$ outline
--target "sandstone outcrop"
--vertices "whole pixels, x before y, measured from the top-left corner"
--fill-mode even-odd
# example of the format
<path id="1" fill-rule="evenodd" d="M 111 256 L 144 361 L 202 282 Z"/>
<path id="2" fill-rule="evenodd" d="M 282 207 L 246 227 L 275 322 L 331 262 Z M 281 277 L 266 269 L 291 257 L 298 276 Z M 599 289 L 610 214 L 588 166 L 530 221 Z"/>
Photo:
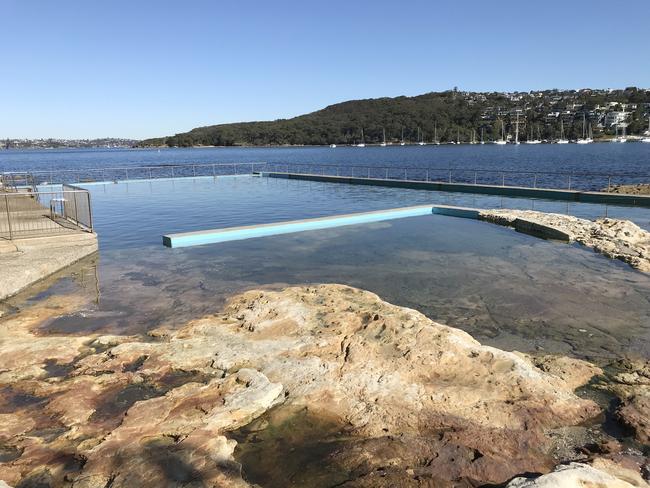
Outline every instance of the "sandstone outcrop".
<path id="1" fill-rule="evenodd" d="M 619 259 L 644 272 L 650 272 L 650 233 L 630 221 L 607 218 L 599 219 L 592 221 L 566 215 L 524 210 L 496 209 L 482 211 L 478 214 L 480 219 L 501 225 L 510 226 L 522 231 L 540 235 L 544 237 L 577 242 L 613 259 Z"/>
<path id="2" fill-rule="evenodd" d="M 587 487 L 594 488 L 646 488 L 650 485 L 637 473 L 631 470 L 623 468 L 605 460 L 598 460 L 593 465 L 574 463 L 558 466 L 553 472 L 532 479 L 524 478 L 516 478 L 507 484 L 507 488 L 583 488 Z"/>
<path id="3" fill-rule="evenodd" d="M 39 336 L 30 331 L 37 322 L 58 310 L 60 314 L 79 305 L 53 296 L 18 320 L 2 324 L 21 340 L 11 341 L 8 331 L 0 344 L 0 414 L 1 478 L 12 486 L 27 480 L 82 488 L 144 486 L 248 486 L 245 464 L 242 472 L 235 453 L 237 430 L 260 422 L 260 430 L 279 428 L 272 419 L 295 418 L 296 412 L 306 412 L 315 419 L 328 419 L 327 433 L 335 438 L 317 464 L 326 465 L 341 486 L 377 486 L 431 484 L 438 486 L 468 486 L 483 483 L 503 483 L 523 472 L 549 472 L 560 459 L 554 458 L 548 431 L 578 425 L 601 412 L 594 402 L 576 396 L 572 390 L 600 370 L 575 360 L 535 359 L 480 344 L 465 332 L 432 321 L 416 311 L 388 304 L 372 293 L 339 285 L 288 288 L 282 291 L 249 291 L 233 299 L 221 314 L 194 321 L 178 331 L 157 330 L 149 339 L 116 336 L 84 337 Z M 311 435 L 310 445 L 294 445 L 288 457 L 319 444 Z"/>
<path id="4" fill-rule="evenodd" d="M 650 195 L 650 184 L 646 183 L 638 183 L 640 184 L 617 185 L 613 185 L 609 188 L 605 188 L 601 191 L 608 191 L 611 193 L 627 194 L 640 195 Z"/>

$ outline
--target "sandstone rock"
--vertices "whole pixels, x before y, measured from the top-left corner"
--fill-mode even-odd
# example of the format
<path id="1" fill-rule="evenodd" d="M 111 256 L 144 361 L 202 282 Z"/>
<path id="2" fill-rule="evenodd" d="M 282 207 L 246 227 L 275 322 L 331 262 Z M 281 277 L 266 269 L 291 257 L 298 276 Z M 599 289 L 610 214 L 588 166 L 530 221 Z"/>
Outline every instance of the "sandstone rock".
<path id="1" fill-rule="evenodd" d="M 583 386 L 589 382 L 595 376 L 602 375 L 604 370 L 588 362 L 581 360 L 564 356 L 556 356 L 548 355 L 546 356 L 527 356 L 536 367 L 549 374 L 562 379 L 573 389 Z"/>
<path id="2" fill-rule="evenodd" d="M 546 474 L 533 479 L 521 478 L 516 478 L 507 484 L 507 488 L 583 488 L 587 487 L 594 488 L 645 488 L 649 485 L 636 473 L 620 468 L 616 469 L 608 463 L 596 464 L 592 466 L 580 463 L 569 463 L 571 464 L 558 466 L 552 473 Z"/>
<path id="3" fill-rule="evenodd" d="M 481 211 L 479 215 L 481 219 L 501 225 L 519 227 L 517 222 L 523 222 L 534 226 L 542 236 L 575 241 L 611 258 L 621 260 L 644 272 L 650 272 L 650 233 L 630 221 L 606 218 L 592 221 L 566 215 L 523 210 L 495 209 Z"/>
<path id="4" fill-rule="evenodd" d="M 642 195 L 650 195 L 650 184 L 646 183 L 638 183 L 640 184 L 618 185 L 613 185 L 608 188 L 604 188 L 602 191 L 613 193 L 627 194 Z"/>
<path id="5" fill-rule="evenodd" d="M 631 360 L 627 359 L 616 362 L 611 368 L 618 371 L 610 377 L 611 381 L 601 385 L 602 388 L 610 390 L 620 398 L 621 402 L 615 413 L 619 420 L 633 431 L 635 437 L 640 443 L 650 444 L 650 360 Z"/>
<path id="6" fill-rule="evenodd" d="M 432 321 L 416 311 L 391 305 L 371 293 L 340 285 L 288 288 L 282 291 L 251 291 L 234 298 L 221 315 L 197 320 L 178 331 L 166 331 L 160 340 L 85 337 L 67 352 L 56 349 L 56 360 L 73 361 L 69 373 L 55 382 L 45 377 L 43 350 L 51 347 L 56 336 L 31 336 L 33 347 L 18 346 L 27 357 L 20 361 L 18 375 L 7 362 L 4 380 L 43 401 L 28 409 L 18 407 L 5 422 L 12 426 L 31 415 L 36 427 L 3 431 L 0 442 L 23 451 L 19 458 L 0 465 L 5 480 L 14 484 L 46 472 L 54 484 L 68 479 L 74 487 L 187 486 L 198 479 L 215 486 L 246 486 L 234 461 L 232 433 L 281 402 L 284 409 L 304 408 L 317 418 L 329 418 L 346 437 L 343 446 L 332 451 L 326 461 L 334 463 L 361 485 L 381 471 L 396 485 L 426 480 L 440 486 L 458 486 L 458 479 L 466 483 L 502 483 L 521 472 L 547 472 L 555 465 L 548 430 L 579 424 L 600 412 L 595 403 L 577 397 L 572 390 L 594 370 L 579 362 L 546 359 L 538 366 L 522 355 L 482 345 L 464 332 Z M 0 351 L 12 352 L 12 343 L 2 343 Z"/>

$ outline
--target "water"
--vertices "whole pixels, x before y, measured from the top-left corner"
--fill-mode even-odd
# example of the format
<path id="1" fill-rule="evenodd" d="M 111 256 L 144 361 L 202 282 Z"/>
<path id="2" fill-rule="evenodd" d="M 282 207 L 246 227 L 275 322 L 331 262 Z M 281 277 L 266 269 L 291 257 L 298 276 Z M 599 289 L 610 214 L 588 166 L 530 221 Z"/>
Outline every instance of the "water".
<path id="1" fill-rule="evenodd" d="M 413 167 L 448 168 L 461 168 L 550 172 L 634 173 L 650 175 L 650 145 L 639 143 L 616 144 L 612 143 L 596 143 L 588 145 L 513 145 L 410 146 L 368 147 L 364 148 L 340 147 L 333 149 L 325 147 L 257 148 L 207 148 L 119 149 L 21 150 L 0 150 L 0 171 L 42 171 L 115 167 L 129 167 L 169 164 L 247 163 L 256 162 L 295 163 Z"/>
<path id="2" fill-rule="evenodd" d="M 510 350 L 559 352 L 601 361 L 624 354 L 649 356 L 650 277 L 581 247 L 532 238 L 488 223 L 432 215 L 424 217 L 182 249 L 167 249 L 161 245 L 162 234 L 407 206 L 438 203 L 482 207 L 532 208 L 593 218 L 605 214 L 632 219 L 650 229 L 650 210 L 559 202 L 252 177 L 223 177 L 90 185 L 96 228 L 100 237 L 100 253 L 11 300 L 4 308 L 13 313 L 49 294 L 80 294 L 88 298 L 86 308 L 42 323 L 41 333 L 84 334 L 93 331 L 139 335 L 158 327 L 180 327 L 190 320 L 218 311 L 231 295 L 252 288 L 328 282 L 348 284 L 373 291 L 388 301 L 420 310 L 433 319 L 465 330 L 483 342 Z M 35 151 L 20 153 L 24 157 L 54 153 L 71 165 L 125 157 L 119 164 L 143 164 L 147 157 L 159 157 L 155 151 Z M 326 148 L 284 149 L 213 149 L 160 151 L 165 155 L 228 154 L 329 154 Z M 503 150 L 499 148 L 408 148 L 404 151 L 454 152 Z M 383 149 L 368 148 L 368 155 Z M 388 148 L 397 155 L 402 149 Z"/>
<path id="3" fill-rule="evenodd" d="M 88 304 L 84 309 L 43 322 L 41 333 L 83 334 L 98 331 L 122 334 L 141 334 L 158 327 L 178 328 L 191 320 L 219 311 L 229 296 L 247 289 L 316 283 L 343 283 L 372 291 L 390 302 L 420 310 L 434 320 L 466 330 L 483 342 L 507 349 L 558 352 L 601 361 L 624 354 L 650 356 L 650 277 L 579 246 L 541 240 L 489 223 L 436 215 L 189 248 L 169 249 L 162 246 L 160 236 L 165 233 L 409 205 L 453 198 L 470 199 L 451 203 L 498 203 L 501 198 L 448 195 L 433 192 L 251 177 L 227 177 L 90 185 L 95 211 L 95 220 L 100 239 L 100 255 L 43 284 L 41 293 L 30 299 L 27 293 L 9 302 L 19 308 L 50 293 L 85 294 Z M 566 203 L 514 199 L 505 206 L 525 205 L 552 206 Z M 570 204 L 569 209 L 580 213 L 599 212 L 600 206 Z M 648 223 L 649 209 L 616 209 L 622 212 L 633 210 Z"/>

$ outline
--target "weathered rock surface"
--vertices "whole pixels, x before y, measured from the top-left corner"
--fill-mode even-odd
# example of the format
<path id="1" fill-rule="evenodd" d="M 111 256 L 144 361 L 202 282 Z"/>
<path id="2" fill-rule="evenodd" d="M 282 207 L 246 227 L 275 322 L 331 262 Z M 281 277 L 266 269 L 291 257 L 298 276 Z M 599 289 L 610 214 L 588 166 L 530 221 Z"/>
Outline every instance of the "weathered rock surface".
<path id="1" fill-rule="evenodd" d="M 649 486 L 636 472 L 618 466 L 610 462 L 598 460 L 593 465 L 574 463 L 559 466 L 551 473 L 543 475 L 533 479 L 517 478 L 508 483 L 507 488 L 629 488 L 645 488 Z"/>
<path id="2" fill-rule="evenodd" d="M 644 444 L 650 444 L 650 361 L 634 360 L 625 359 L 617 362 L 611 366 L 616 372 L 610 376 L 607 383 L 601 384 L 601 388 L 609 390 L 618 396 L 621 402 L 615 413 L 619 420 L 633 431 L 636 440 Z"/>
<path id="3" fill-rule="evenodd" d="M 627 194 L 640 195 L 650 195 L 650 184 L 644 183 L 639 184 L 619 185 L 612 185 L 609 189 L 605 188 L 601 191 L 608 191 L 611 193 Z"/>
<path id="4" fill-rule="evenodd" d="M 0 345 L 0 385 L 2 389 L 0 445 L 10 453 L 0 465 L 1 478 L 10 484 L 44 480 L 56 486 L 93 487 L 162 486 L 247 486 L 233 455 L 236 443 L 231 432 L 276 409 L 302 409 L 333 424 L 340 443 L 318 462 L 332 464 L 351 486 L 411 485 L 464 486 L 481 483 L 502 483 L 523 472 L 548 472 L 559 461 L 553 457 L 548 430 L 579 424 L 600 412 L 595 403 L 575 396 L 572 389 L 586 381 L 593 370 L 582 363 L 553 359 L 532 361 L 525 356 L 482 345 L 466 333 L 434 322 L 416 311 L 387 304 L 372 293 L 338 285 L 288 288 L 280 292 L 250 291 L 233 299 L 222 314 L 195 321 L 178 331 L 158 330 L 148 342 L 132 337 L 63 337 L 34 335 L 30 330 L 40 320 L 58 310 L 61 314 L 76 305 L 54 296 L 13 322 L 4 322 Z"/>
<path id="5" fill-rule="evenodd" d="M 496 209 L 481 211 L 479 215 L 481 219 L 501 225 L 514 227 L 524 231 L 528 230 L 546 237 L 574 241 L 591 248 L 597 252 L 613 259 L 619 259 L 644 272 L 650 272 L 650 233 L 630 221 L 606 218 L 593 221 L 566 215 L 523 210 Z"/>

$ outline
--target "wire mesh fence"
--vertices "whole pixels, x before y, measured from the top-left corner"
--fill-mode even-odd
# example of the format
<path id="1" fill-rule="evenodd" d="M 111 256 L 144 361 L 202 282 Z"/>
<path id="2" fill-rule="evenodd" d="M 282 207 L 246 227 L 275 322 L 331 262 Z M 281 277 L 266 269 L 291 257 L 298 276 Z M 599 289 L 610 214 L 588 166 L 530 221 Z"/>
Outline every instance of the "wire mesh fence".
<path id="1" fill-rule="evenodd" d="M 92 211 L 89 191 L 81 189 L 73 189 L 69 187 L 54 191 L 27 191 L 5 192 L 0 193 L 0 238 L 14 239 L 74 233 L 79 231 L 92 232 Z"/>
<path id="2" fill-rule="evenodd" d="M 267 163 L 255 162 L 248 163 L 216 163 L 212 164 L 200 163 L 195 164 L 191 163 L 177 165 L 135 166 L 95 168 L 81 168 L 66 170 L 33 171 L 29 173 L 34 185 L 59 184 L 76 184 L 133 180 L 192 177 L 221 176 L 251 174 L 262 170 Z M 19 173 L 3 173 L 9 180 Z"/>

